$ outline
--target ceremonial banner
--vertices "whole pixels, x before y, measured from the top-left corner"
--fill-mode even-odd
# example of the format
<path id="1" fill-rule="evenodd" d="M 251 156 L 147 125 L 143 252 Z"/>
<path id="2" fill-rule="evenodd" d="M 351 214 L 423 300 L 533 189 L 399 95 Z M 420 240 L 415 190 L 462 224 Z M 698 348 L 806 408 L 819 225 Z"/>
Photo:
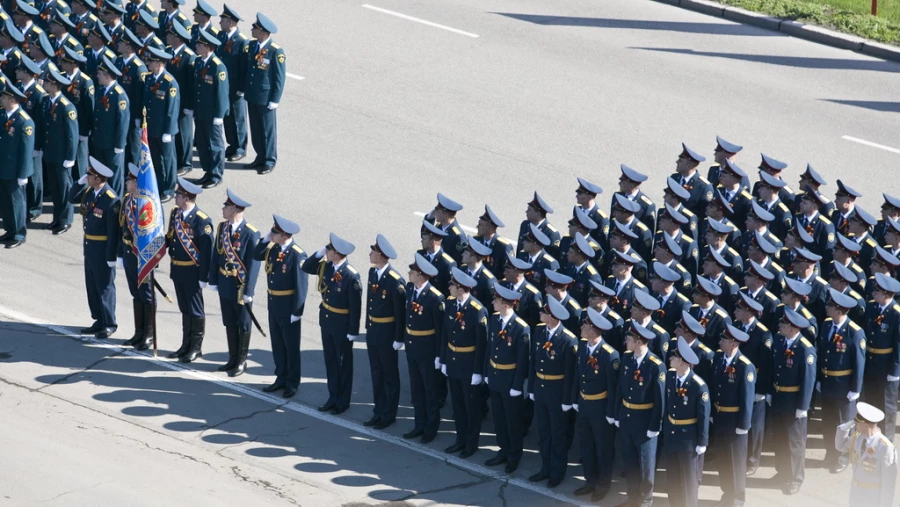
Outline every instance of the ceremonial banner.
<path id="1" fill-rule="evenodd" d="M 134 246 L 138 260 L 138 284 L 145 283 L 155 267 L 162 259 L 166 252 L 164 220 L 157 181 L 150 154 L 146 124 L 142 132 L 142 140 L 136 194 L 133 199 L 136 216 L 136 226 Z"/>

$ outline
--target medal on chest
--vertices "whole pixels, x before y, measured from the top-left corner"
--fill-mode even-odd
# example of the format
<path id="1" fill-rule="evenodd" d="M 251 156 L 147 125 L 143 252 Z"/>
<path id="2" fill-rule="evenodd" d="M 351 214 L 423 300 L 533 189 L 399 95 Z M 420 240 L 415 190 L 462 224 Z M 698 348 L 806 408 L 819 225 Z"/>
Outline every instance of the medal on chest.
<path id="1" fill-rule="evenodd" d="M 794 353 L 791 349 L 787 349 L 784 354 L 785 358 L 785 365 L 788 369 L 793 367 L 793 357 Z"/>
<path id="2" fill-rule="evenodd" d="M 387 294 L 387 290 L 385 289 L 383 289 L 381 295 L 382 299 L 386 299 Z"/>
<path id="3" fill-rule="evenodd" d="M 641 371 L 640 369 L 636 369 L 633 373 L 633 380 L 639 381 L 638 382 L 639 386 L 643 386 L 644 379 L 642 375 L 641 376 Z"/>
<path id="4" fill-rule="evenodd" d="M 725 371 L 728 377 L 728 382 L 730 383 L 734 383 L 735 381 L 735 375 L 736 371 L 734 367 L 732 366 L 728 366 Z"/>

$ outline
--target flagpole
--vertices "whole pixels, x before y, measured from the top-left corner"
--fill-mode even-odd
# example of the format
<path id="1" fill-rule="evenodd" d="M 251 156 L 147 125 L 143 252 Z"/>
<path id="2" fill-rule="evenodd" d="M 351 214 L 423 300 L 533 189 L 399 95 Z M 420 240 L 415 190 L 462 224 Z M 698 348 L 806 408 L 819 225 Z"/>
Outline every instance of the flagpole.
<path id="1" fill-rule="evenodd" d="M 152 288 L 155 281 L 155 268 L 151 271 L 150 275 L 151 295 L 152 293 L 151 300 L 152 310 L 153 348 L 153 353 L 154 357 L 158 357 L 157 335 L 156 314 L 156 305 L 157 301 L 156 296 L 156 291 Z"/>

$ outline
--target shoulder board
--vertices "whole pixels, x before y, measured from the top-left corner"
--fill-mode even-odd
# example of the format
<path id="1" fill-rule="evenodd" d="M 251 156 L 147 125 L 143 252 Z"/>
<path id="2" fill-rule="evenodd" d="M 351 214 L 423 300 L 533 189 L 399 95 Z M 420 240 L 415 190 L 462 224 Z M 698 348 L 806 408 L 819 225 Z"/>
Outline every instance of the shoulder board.
<path id="1" fill-rule="evenodd" d="M 603 351 L 604 349 L 607 353 L 611 354 L 616 351 L 615 350 L 615 349 L 607 343 L 604 342 L 602 345 Z"/>
<path id="2" fill-rule="evenodd" d="M 648 205 L 652 205 L 653 204 L 651 200 L 645 195 L 642 194 L 640 197 L 643 202 Z"/>
<path id="3" fill-rule="evenodd" d="M 535 326 L 538 327 L 546 326 L 546 324 L 544 323 L 539 323 Z"/>
<path id="4" fill-rule="evenodd" d="M 276 49 L 280 49 L 280 46 L 277 44 L 273 42 L 271 45 L 272 48 L 278 50 Z"/>
<path id="5" fill-rule="evenodd" d="M 557 230 L 552 224 L 548 223 L 546 225 L 548 230 L 552 231 L 553 232 L 558 232 Z"/>
<path id="6" fill-rule="evenodd" d="M 607 315 L 611 317 L 616 320 L 621 319 L 621 316 L 614 311 L 611 310 Z"/>
<path id="7" fill-rule="evenodd" d="M 804 346 L 808 348 L 812 348 L 813 347 L 811 343 L 809 342 L 807 338 L 803 337 L 801 337 L 801 342 Z"/>
<path id="8" fill-rule="evenodd" d="M 347 264 L 346 268 L 350 273 L 354 274 L 358 274 L 357 270 L 352 266 L 348 265 Z"/>
<path id="9" fill-rule="evenodd" d="M 759 322 L 757 322 L 757 327 L 763 331 L 764 332 L 768 332 L 769 330 L 766 326 Z"/>
<path id="10" fill-rule="evenodd" d="M 682 214 L 688 217 L 692 217 L 696 215 L 690 210 L 686 208 L 682 208 L 680 211 Z"/>
<path id="11" fill-rule="evenodd" d="M 715 312 L 718 315 L 723 318 L 728 318 L 728 314 L 721 308 L 717 308 Z"/>
<path id="12" fill-rule="evenodd" d="M 67 106 L 71 103 L 64 97 L 60 97 L 60 101 L 63 106 Z"/>
<path id="13" fill-rule="evenodd" d="M 817 276 L 816 279 L 818 281 L 824 285 L 828 286 L 828 282 L 819 276 Z"/>
<path id="14" fill-rule="evenodd" d="M 647 226 L 642 222 L 638 221 L 636 225 L 638 229 L 644 231 L 648 230 Z"/>
<path id="15" fill-rule="evenodd" d="M 301 254 L 304 253 L 302 249 L 298 245 L 294 244 L 292 247 L 293 250 Z"/>
<path id="16" fill-rule="evenodd" d="M 657 365 L 661 365 L 662 363 L 662 361 L 660 359 L 653 355 L 648 356 L 648 357 L 650 361 Z"/>
<path id="17" fill-rule="evenodd" d="M 437 289 L 434 286 L 430 286 L 430 291 L 436 295 L 438 296 L 442 296 L 443 294 Z"/>
<path id="18" fill-rule="evenodd" d="M 862 299 L 862 298 L 858 293 L 853 290 L 852 289 L 849 293 L 850 296 L 856 299 Z"/>
<path id="19" fill-rule="evenodd" d="M 778 299 L 775 295 L 768 291 L 765 294 L 766 297 L 774 301 L 778 301 Z"/>
<path id="20" fill-rule="evenodd" d="M 195 52 L 189 48 L 186 48 L 183 50 L 187 55 L 192 56 L 196 56 Z"/>
<path id="21" fill-rule="evenodd" d="M 164 75 L 164 79 L 168 82 L 174 81 L 173 80 L 173 78 L 170 74 L 166 73 Z"/>
<path id="22" fill-rule="evenodd" d="M 805 308 L 803 308 L 802 313 L 804 317 L 808 319 L 812 317 L 812 314 Z"/>
<path id="23" fill-rule="evenodd" d="M 832 223 L 827 217 L 820 215 L 820 219 L 823 223 L 831 225 Z"/>
<path id="24" fill-rule="evenodd" d="M 588 273 L 592 275 L 596 275 L 598 274 L 594 266 L 589 264 L 587 269 Z"/>
<path id="25" fill-rule="evenodd" d="M 682 294 L 680 293 L 679 292 L 677 296 L 679 301 L 688 302 L 689 302 L 688 298 Z"/>
<path id="26" fill-rule="evenodd" d="M 503 244 L 511 244 L 511 243 L 508 239 L 498 236 L 497 235 L 496 240 L 499 242 Z"/>
<path id="27" fill-rule="evenodd" d="M 179 10 L 177 17 L 177 19 L 182 20 L 187 20 L 186 14 L 185 16 L 184 13 Z"/>
<path id="28" fill-rule="evenodd" d="M 569 330 L 565 328 L 563 330 L 563 334 L 573 339 L 577 339 L 575 335 Z"/>
<path id="29" fill-rule="evenodd" d="M 208 219 L 208 215 L 207 215 L 202 211 L 197 211 L 196 215 L 202 219 Z"/>
<path id="30" fill-rule="evenodd" d="M 247 36 L 242 33 L 238 33 L 238 37 L 242 40 L 247 40 Z"/>
<path id="31" fill-rule="evenodd" d="M 253 232 L 258 232 L 258 229 L 254 226 L 248 223 L 247 222 L 246 227 Z"/>
<path id="32" fill-rule="evenodd" d="M 695 374 L 693 377 L 693 378 L 697 384 L 701 386 L 705 386 L 707 384 L 703 380 L 699 375 Z"/>
<path id="33" fill-rule="evenodd" d="M 685 241 L 687 244 L 691 244 L 695 241 L 692 238 L 686 235 L 683 235 L 682 237 Z"/>
<path id="34" fill-rule="evenodd" d="M 870 237 L 867 237 L 866 240 L 867 245 L 873 247 L 877 246 L 876 242 Z"/>
<path id="35" fill-rule="evenodd" d="M 459 229 L 455 226 L 454 225 L 451 229 L 451 231 L 455 234 L 459 235 L 460 233 Z"/>
<path id="36" fill-rule="evenodd" d="M 894 447 L 893 442 L 888 439 L 884 434 L 880 434 L 880 440 L 885 444 L 889 446 L 889 448 L 893 448 Z"/>
<path id="37" fill-rule="evenodd" d="M 659 324 L 654 323 L 653 326 L 653 330 L 661 334 L 666 332 L 665 329 L 658 325 Z"/>
<path id="38" fill-rule="evenodd" d="M 782 202 L 780 202 L 779 201 L 778 206 L 782 211 L 789 212 L 789 210 L 786 205 Z"/>
<path id="39" fill-rule="evenodd" d="M 104 56 L 106 56 L 110 58 L 115 58 L 115 53 L 111 50 L 107 48 L 106 50 L 105 48 L 105 52 Z"/>
<path id="40" fill-rule="evenodd" d="M 545 253 L 543 257 L 547 260 L 551 262 L 553 262 L 555 259 L 551 256 L 550 255 Z"/>
<path id="41" fill-rule="evenodd" d="M 116 85 L 114 89 L 119 94 L 125 94 L 124 89 L 122 89 L 120 85 Z"/>
<path id="42" fill-rule="evenodd" d="M 861 329 L 855 322 L 851 320 L 850 323 L 850 327 L 855 331 L 860 331 Z"/>
<path id="43" fill-rule="evenodd" d="M 769 265 L 776 271 L 778 272 L 782 272 L 785 270 L 778 264 L 773 262 Z"/>
<path id="44" fill-rule="evenodd" d="M 479 310 L 479 311 L 484 308 L 483 307 L 482 305 L 475 301 L 471 301 L 471 306 L 477 310 Z"/>
<path id="45" fill-rule="evenodd" d="M 515 322 L 517 322 L 520 326 L 524 327 L 528 327 L 527 323 L 522 319 L 520 317 L 516 317 Z"/>
<path id="46" fill-rule="evenodd" d="M 676 264 L 676 267 L 678 271 L 683 273 L 688 271 L 685 268 L 680 264 Z"/>
<path id="47" fill-rule="evenodd" d="M 698 345 L 701 350 L 707 353 L 713 352 L 712 351 L 712 350 L 704 344 L 700 343 Z"/>
<path id="48" fill-rule="evenodd" d="M 45 89 L 39 84 L 36 84 L 35 86 L 36 90 L 37 90 L 41 93 L 46 93 Z"/>
<path id="49" fill-rule="evenodd" d="M 106 194 L 109 198 L 114 199 L 116 198 L 116 194 L 110 189 L 106 189 Z"/>
<path id="50" fill-rule="evenodd" d="M 393 270 L 389 270 L 388 273 L 391 277 L 397 280 L 401 279 L 400 278 L 400 274 Z"/>
<path id="51" fill-rule="evenodd" d="M 860 273 L 863 271 L 860 266 L 854 263 L 851 267 L 855 272 Z"/>
<path id="52" fill-rule="evenodd" d="M 493 279 L 496 277 L 489 271 L 485 270 L 484 273 L 487 278 Z"/>
<path id="53" fill-rule="evenodd" d="M 445 252 L 442 252 L 442 256 L 444 259 L 445 260 L 452 263 L 453 262 L 455 262 L 454 259 Z"/>
<path id="54" fill-rule="evenodd" d="M 900 313 L 900 305 L 895 304 L 895 305 L 892 306 L 892 309 L 897 312 Z"/>
<path id="55" fill-rule="evenodd" d="M 218 57 L 214 56 L 213 59 L 213 63 L 217 65 L 222 65 L 222 63 L 220 59 Z"/>
<path id="56" fill-rule="evenodd" d="M 726 283 L 730 284 L 731 285 L 737 285 L 734 281 L 733 279 L 726 275 L 724 278 L 725 278 Z"/>
<path id="57" fill-rule="evenodd" d="M 99 19 L 95 14 L 91 13 L 90 15 L 89 13 L 89 19 L 93 21 L 99 21 Z"/>
<path id="58" fill-rule="evenodd" d="M 731 255 L 737 256 L 739 255 L 737 251 L 730 247 L 729 246 L 728 251 Z"/>
<path id="59" fill-rule="evenodd" d="M 527 290 L 528 290 L 536 294 L 539 293 L 538 289 L 532 285 L 529 284 L 525 286 Z"/>
<path id="60" fill-rule="evenodd" d="M 634 286 L 638 287 L 639 288 L 645 288 L 645 285 L 639 281 L 637 280 L 633 280 Z"/>
<path id="61" fill-rule="evenodd" d="M 739 355 L 739 360 L 744 363 L 749 365 L 750 364 L 752 363 L 750 361 L 746 356 L 742 355 L 740 357 Z"/>
<path id="62" fill-rule="evenodd" d="M 833 319 L 829 317 L 829 318 L 824 319 L 823 323 L 829 323 L 833 321 Z"/>
<path id="63" fill-rule="evenodd" d="M 448 303 L 456 300 L 456 297 L 454 296 L 450 296 L 446 298 L 446 300 Z"/>
<path id="64" fill-rule="evenodd" d="M 708 180 L 702 176 L 698 175 L 698 179 L 702 182 L 708 185 L 711 185 L 710 181 Z"/>
<path id="65" fill-rule="evenodd" d="M 623 353 L 626 354 L 633 354 L 633 351 L 627 350 Z"/>
<path id="66" fill-rule="evenodd" d="M 39 27 L 35 25 L 33 27 L 33 31 L 38 34 L 43 33 L 43 30 Z"/>
<path id="67" fill-rule="evenodd" d="M 17 57 L 21 57 L 21 52 L 16 48 L 17 49 L 13 49 L 13 55 L 15 55 Z"/>
<path id="68" fill-rule="evenodd" d="M 20 114 L 24 120 L 30 120 L 31 118 L 24 110 L 20 108 L 19 110 Z"/>
<path id="69" fill-rule="evenodd" d="M 577 301 L 574 298 L 569 300 L 568 304 L 574 308 L 578 310 L 581 310 L 581 307 Z"/>

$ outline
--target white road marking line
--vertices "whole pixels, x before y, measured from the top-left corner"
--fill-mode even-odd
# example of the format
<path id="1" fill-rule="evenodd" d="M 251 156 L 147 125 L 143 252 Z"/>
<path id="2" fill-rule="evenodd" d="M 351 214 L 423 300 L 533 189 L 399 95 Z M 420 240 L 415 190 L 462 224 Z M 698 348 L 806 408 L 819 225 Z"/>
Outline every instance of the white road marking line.
<path id="1" fill-rule="evenodd" d="M 900 149 L 890 147 L 861 139 L 844 135 L 842 139 L 849 141 L 858 143 L 864 145 L 884 150 L 896 154 L 900 154 Z"/>
<path id="2" fill-rule="evenodd" d="M 290 73 L 286 73 L 285 75 L 290 78 L 297 80 L 303 80 L 306 78 L 305 77 L 298 75 Z"/>
<path id="3" fill-rule="evenodd" d="M 477 229 L 463 225 L 460 224 L 460 227 L 464 230 L 471 233 L 475 234 L 477 233 Z M 413 212 L 414 215 L 425 218 L 428 214 L 421 212 L 416 211 L 418 212 Z"/>
<path id="4" fill-rule="evenodd" d="M 0 305 L 0 316 L 16 321 L 41 327 L 70 338 L 78 340 L 97 348 L 103 348 L 118 352 L 126 356 L 155 363 L 164 368 L 189 375 L 198 379 L 210 382 L 222 388 L 237 392 L 297 413 L 326 422 L 380 441 L 396 445 L 479 475 L 510 484 L 566 504 L 579 505 L 576 500 L 519 478 L 514 478 L 505 474 L 422 445 L 416 444 L 397 436 L 365 427 L 358 423 L 322 412 L 314 408 L 295 401 L 286 401 L 282 398 L 267 394 L 239 383 L 222 378 L 185 366 L 181 363 L 162 360 L 162 356 L 154 357 L 150 351 L 143 353 L 132 348 L 104 342 L 90 336 L 79 335 L 63 327 L 52 324 Z"/>
<path id="5" fill-rule="evenodd" d="M 395 16 L 404 19 L 420 23 L 429 26 L 441 29 L 455 33 L 473 38 L 478 38 L 479 35 L 432 22 L 411 16 L 367 4 L 363 4 L 362 7 L 379 12 Z"/>

